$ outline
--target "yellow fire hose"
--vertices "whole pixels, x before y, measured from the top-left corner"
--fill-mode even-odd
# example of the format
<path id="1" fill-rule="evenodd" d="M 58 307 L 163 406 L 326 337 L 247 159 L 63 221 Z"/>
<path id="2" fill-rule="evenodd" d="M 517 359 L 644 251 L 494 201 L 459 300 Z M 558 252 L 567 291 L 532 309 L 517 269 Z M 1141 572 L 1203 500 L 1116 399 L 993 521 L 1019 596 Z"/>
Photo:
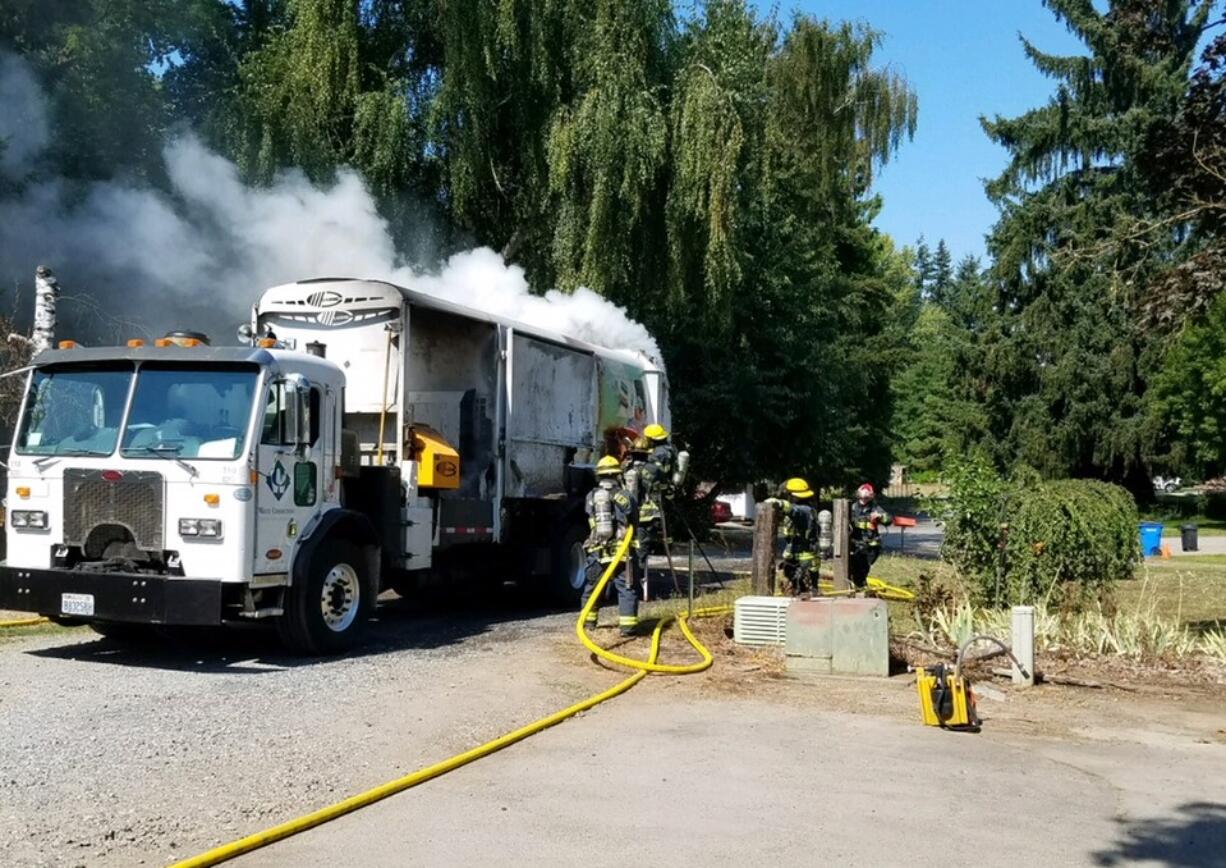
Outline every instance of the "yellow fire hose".
<path id="1" fill-rule="evenodd" d="M 5 628 L 30 626 L 42 623 L 48 621 L 46 617 L 36 616 L 32 617 L 12 620 L 0 621 L 0 628 Z"/>
<path id="2" fill-rule="evenodd" d="M 596 604 L 616 569 L 623 562 L 633 536 L 633 527 L 626 534 L 578 618 L 575 631 L 585 647 L 601 658 L 637 671 L 615 686 L 470 750 L 350 797 L 342 801 L 175 863 L 171 868 L 196 868 L 215 865 L 317 826 L 433 779 L 511 745 L 627 691 L 652 672 L 683 674 L 703 671 L 712 665 L 712 655 L 693 635 L 688 627 L 686 614 L 675 618 L 687 640 L 703 658 L 700 662 L 682 666 L 670 666 L 657 663 L 662 631 L 674 618 L 670 616 L 659 621 L 653 630 L 649 655 L 646 660 L 636 660 L 612 653 L 596 645 L 585 635 L 584 622 L 588 613 Z M 730 606 L 694 610 L 695 617 L 731 612 Z"/>

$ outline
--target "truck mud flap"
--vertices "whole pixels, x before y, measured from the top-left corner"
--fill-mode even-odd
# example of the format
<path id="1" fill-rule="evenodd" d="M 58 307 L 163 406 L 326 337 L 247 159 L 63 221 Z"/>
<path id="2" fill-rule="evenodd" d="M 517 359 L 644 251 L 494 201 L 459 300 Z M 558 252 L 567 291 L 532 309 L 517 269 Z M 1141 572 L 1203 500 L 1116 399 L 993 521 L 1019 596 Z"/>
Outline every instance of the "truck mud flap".
<path id="1" fill-rule="evenodd" d="M 193 579 L 122 573 L 100 573 L 47 569 L 31 569 L 0 566 L 0 609 L 34 612 L 51 617 L 69 617 L 73 619 L 175 625 L 216 625 L 221 623 L 223 583 L 217 580 Z"/>

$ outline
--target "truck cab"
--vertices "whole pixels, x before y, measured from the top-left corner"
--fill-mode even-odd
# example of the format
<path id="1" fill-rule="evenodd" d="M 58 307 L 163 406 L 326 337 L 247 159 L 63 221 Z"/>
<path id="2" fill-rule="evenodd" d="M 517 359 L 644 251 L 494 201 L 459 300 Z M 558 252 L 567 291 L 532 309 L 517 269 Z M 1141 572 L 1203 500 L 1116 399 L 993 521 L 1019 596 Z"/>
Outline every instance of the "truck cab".
<path id="1" fill-rule="evenodd" d="M 288 646 L 309 654 L 340 649 L 354 639 L 378 595 L 380 562 L 375 531 L 367 517 L 341 505 L 343 371 L 328 360 L 271 346 L 215 348 L 194 339 L 179 342 L 163 339 L 150 346 L 134 340 L 127 348 L 63 348 L 42 353 L 34 362 L 8 462 L 6 561 L 0 568 L 0 607 L 41 613 L 54 619 L 92 622 L 104 633 L 124 625 L 212 625 L 245 619 L 274 618 Z"/>

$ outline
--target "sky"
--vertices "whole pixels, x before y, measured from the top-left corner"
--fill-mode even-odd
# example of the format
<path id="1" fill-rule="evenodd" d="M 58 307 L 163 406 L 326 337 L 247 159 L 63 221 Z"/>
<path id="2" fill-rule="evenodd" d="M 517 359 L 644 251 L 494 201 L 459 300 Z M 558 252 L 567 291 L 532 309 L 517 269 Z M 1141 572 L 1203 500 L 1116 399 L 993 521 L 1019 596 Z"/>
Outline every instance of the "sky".
<path id="1" fill-rule="evenodd" d="M 1026 58 L 1018 38 L 1019 31 L 1043 51 L 1060 54 L 1081 53 L 1082 46 L 1039 0 L 801 0 L 780 4 L 782 18 L 791 9 L 830 19 L 863 20 L 884 34 L 884 42 L 876 56 L 876 65 L 887 65 L 905 75 L 918 94 L 919 112 L 917 133 L 880 172 L 874 185 L 885 204 L 875 224 L 902 245 L 913 245 L 922 233 L 932 248 L 943 237 L 956 261 L 968 254 L 984 257 L 984 236 L 996 220 L 997 211 L 984 195 L 983 180 L 997 175 L 1006 166 L 1006 151 L 990 142 L 979 125 L 978 116 L 1014 116 L 1045 103 L 1055 88 L 1054 83 L 1040 74 Z"/>

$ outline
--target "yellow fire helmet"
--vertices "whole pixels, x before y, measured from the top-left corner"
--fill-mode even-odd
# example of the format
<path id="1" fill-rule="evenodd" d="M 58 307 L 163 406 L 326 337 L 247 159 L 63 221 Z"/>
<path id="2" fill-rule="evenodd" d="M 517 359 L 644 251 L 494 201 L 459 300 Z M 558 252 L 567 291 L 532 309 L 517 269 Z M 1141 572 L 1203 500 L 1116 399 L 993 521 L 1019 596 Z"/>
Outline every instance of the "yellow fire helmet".
<path id="1" fill-rule="evenodd" d="M 656 423 L 647 426 L 643 432 L 645 436 L 654 441 L 660 442 L 668 439 L 669 435 L 668 431 L 661 425 Z"/>
<path id="2" fill-rule="evenodd" d="M 613 476 L 620 474 L 621 470 L 620 462 L 614 456 L 603 456 L 597 464 L 595 472 L 598 477 Z"/>
<path id="3" fill-rule="evenodd" d="M 639 436 L 634 439 L 631 444 L 629 450 L 633 454 L 645 454 L 650 452 L 651 448 L 651 443 L 649 439 L 644 436 Z"/>
<path id="4" fill-rule="evenodd" d="M 812 497 L 814 493 L 805 479 L 797 477 L 787 479 L 785 485 L 786 491 L 792 496 L 798 499 L 806 499 Z"/>

